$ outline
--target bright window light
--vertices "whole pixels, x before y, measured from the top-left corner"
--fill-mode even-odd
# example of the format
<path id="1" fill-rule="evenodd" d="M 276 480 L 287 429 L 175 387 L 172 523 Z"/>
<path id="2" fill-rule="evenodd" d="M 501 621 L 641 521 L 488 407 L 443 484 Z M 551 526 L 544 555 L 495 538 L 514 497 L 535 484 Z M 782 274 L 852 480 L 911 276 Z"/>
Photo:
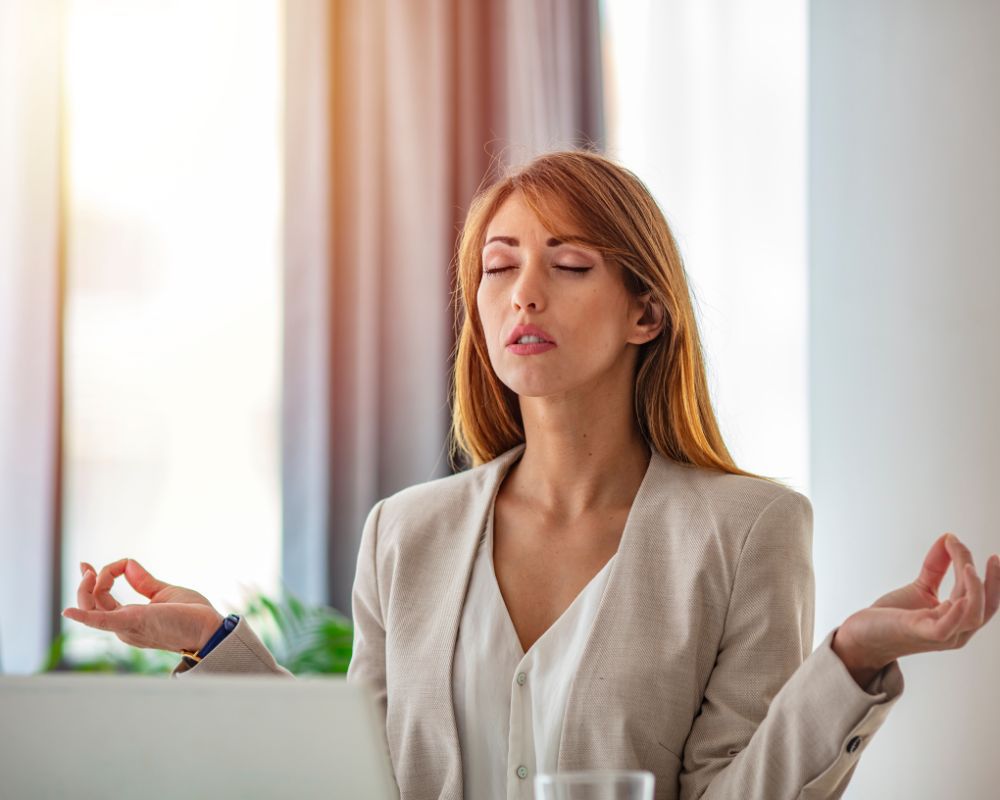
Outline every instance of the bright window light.
<path id="1" fill-rule="evenodd" d="M 65 348 L 63 604 L 75 604 L 81 559 L 98 567 L 123 557 L 135 558 L 160 579 L 202 591 L 222 613 L 240 610 L 248 591 L 276 591 L 280 572 L 279 408 L 281 365 L 281 3 L 276 0 L 159 3 L 146 0 L 69 0 L 66 5 L 64 76 L 67 281 Z M 80 656 L 110 636 L 65 621 Z M 121 602 L 147 602 L 120 578 L 114 591 Z"/>
<path id="2" fill-rule="evenodd" d="M 663 209 L 679 243 L 694 295 L 713 399 L 723 434 L 738 465 L 751 471 L 783 479 L 797 489 L 809 493 L 808 404 L 808 281 L 806 227 L 807 4 L 802 0 L 736 0 L 724 4 L 691 0 L 602 0 L 609 151 L 644 180 Z"/>

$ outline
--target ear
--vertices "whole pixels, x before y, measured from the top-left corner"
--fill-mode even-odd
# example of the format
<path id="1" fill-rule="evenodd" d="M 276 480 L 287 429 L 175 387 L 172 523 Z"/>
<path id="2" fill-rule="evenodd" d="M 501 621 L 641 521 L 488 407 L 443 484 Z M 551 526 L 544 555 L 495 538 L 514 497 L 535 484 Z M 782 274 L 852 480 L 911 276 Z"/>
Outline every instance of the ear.
<path id="1" fill-rule="evenodd" d="M 648 291 L 633 297 L 632 308 L 632 329 L 627 342 L 641 345 L 654 339 L 662 333 L 665 321 L 665 312 L 661 303 L 654 299 L 651 292 Z"/>

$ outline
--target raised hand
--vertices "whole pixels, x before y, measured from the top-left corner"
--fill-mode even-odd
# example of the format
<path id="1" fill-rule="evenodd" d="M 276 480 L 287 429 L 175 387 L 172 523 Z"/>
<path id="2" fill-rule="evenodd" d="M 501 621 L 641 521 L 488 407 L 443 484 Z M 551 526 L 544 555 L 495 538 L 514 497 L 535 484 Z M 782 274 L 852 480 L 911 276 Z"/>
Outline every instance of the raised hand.
<path id="1" fill-rule="evenodd" d="M 132 646 L 179 652 L 183 649 L 196 651 L 207 641 L 222 622 L 223 617 L 203 595 L 193 590 L 168 584 L 155 578 L 133 559 L 124 558 L 107 565 L 98 573 L 87 562 L 81 562 L 82 579 L 77 591 L 78 607 L 68 607 L 61 613 L 64 617 L 99 629 L 111 631 L 122 641 Z M 122 575 L 136 591 L 151 600 L 148 604 L 121 604 L 110 594 L 115 578 Z"/>
<path id="2" fill-rule="evenodd" d="M 879 598 L 872 606 L 855 613 L 841 625 L 834 637 L 833 647 L 859 683 L 864 686 L 876 672 L 899 657 L 916 653 L 960 648 L 994 616 L 1000 606 L 1000 556 L 994 555 L 989 558 L 983 580 L 978 577 L 970 550 L 953 534 L 945 533 L 931 546 L 916 580 Z M 954 564 L 955 582 L 950 597 L 941 603 L 938 598 L 938 590 L 950 564 Z"/>

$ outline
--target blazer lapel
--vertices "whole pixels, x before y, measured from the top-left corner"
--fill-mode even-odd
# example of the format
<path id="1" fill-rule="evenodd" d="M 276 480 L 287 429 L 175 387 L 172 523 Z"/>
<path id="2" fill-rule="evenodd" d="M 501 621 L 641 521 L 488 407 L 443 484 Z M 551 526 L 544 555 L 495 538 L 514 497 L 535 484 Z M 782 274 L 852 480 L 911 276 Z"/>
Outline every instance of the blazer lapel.
<path id="1" fill-rule="evenodd" d="M 481 534 L 485 525 L 490 505 L 504 475 L 525 448 L 521 443 L 484 465 L 478 477 L 470 486 L 468 496 L 458 499 L 461 504 L 453 529 L 439 531 L 439 535 L 449 538 L 434 550 L 447 555 L 435 563 L 436 574 L 429 576 L 421 591 L 430 591 L 432 587 L 441 587 L 435 595 L 430 634 L 431 651 L 427 668 L 431 671 L 436 696 L 444 700 L 435 706 L 440 710 L 440 718 L 434 721 L 433 729 L 439 731 L 446 748 L 452 755 L 441 789 L 441 797 L 462 797 L 462 766 L 453 695 L 452 670 L 461 617 Z"/>
<path id="2" fill-rule="evenodd" d="M 599 715 L 580 686 L 592 685 L 604 659 L 603 650 L 621 627 L 633 602 L 634 584 L 653 578 L 645 574 L 649 569 L 648 537 L 651 531 L 659 531 L 652 495 L 662 491 L 663 483 L 669 473 L 669 465 L 654 449 L 648 467 L 628 514 L 615 560 L 567 698 L 557 761 L 559 771 L 570 771 L 588 768 L 589 739 L 594 734 L 588 728 Z"/>

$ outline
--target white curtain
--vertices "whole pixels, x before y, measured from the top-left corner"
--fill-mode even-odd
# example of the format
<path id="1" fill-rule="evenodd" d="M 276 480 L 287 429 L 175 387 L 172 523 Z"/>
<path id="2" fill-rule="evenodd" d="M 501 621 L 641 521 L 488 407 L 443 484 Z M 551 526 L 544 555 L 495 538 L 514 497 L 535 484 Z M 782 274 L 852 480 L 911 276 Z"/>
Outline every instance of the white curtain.
<path id="1" fill-rule="evenodd" d="M 0 655 L 2 672 L 29 673 L 38 670 L 57 626 L 58 500 L 59 353 L 60 348 L 59 145 L 58 137 L 60 4 L 55 0 L 41 0 L 32 3 L 0 2 L 0 388 Z"/>
<path id="2" fill-rule="evenodd" d="M 806 0 L 604 0 L 608 56 L 609 151 L 645 180 L 663 209 L 679 242 L 691 282 L 709 369 L 709 381 L 724 438 L 741 468 L 780 478 L 804 492 L 809 486 L 808 411 L 808 300 L 806 218 L 807 13 Z"/>

